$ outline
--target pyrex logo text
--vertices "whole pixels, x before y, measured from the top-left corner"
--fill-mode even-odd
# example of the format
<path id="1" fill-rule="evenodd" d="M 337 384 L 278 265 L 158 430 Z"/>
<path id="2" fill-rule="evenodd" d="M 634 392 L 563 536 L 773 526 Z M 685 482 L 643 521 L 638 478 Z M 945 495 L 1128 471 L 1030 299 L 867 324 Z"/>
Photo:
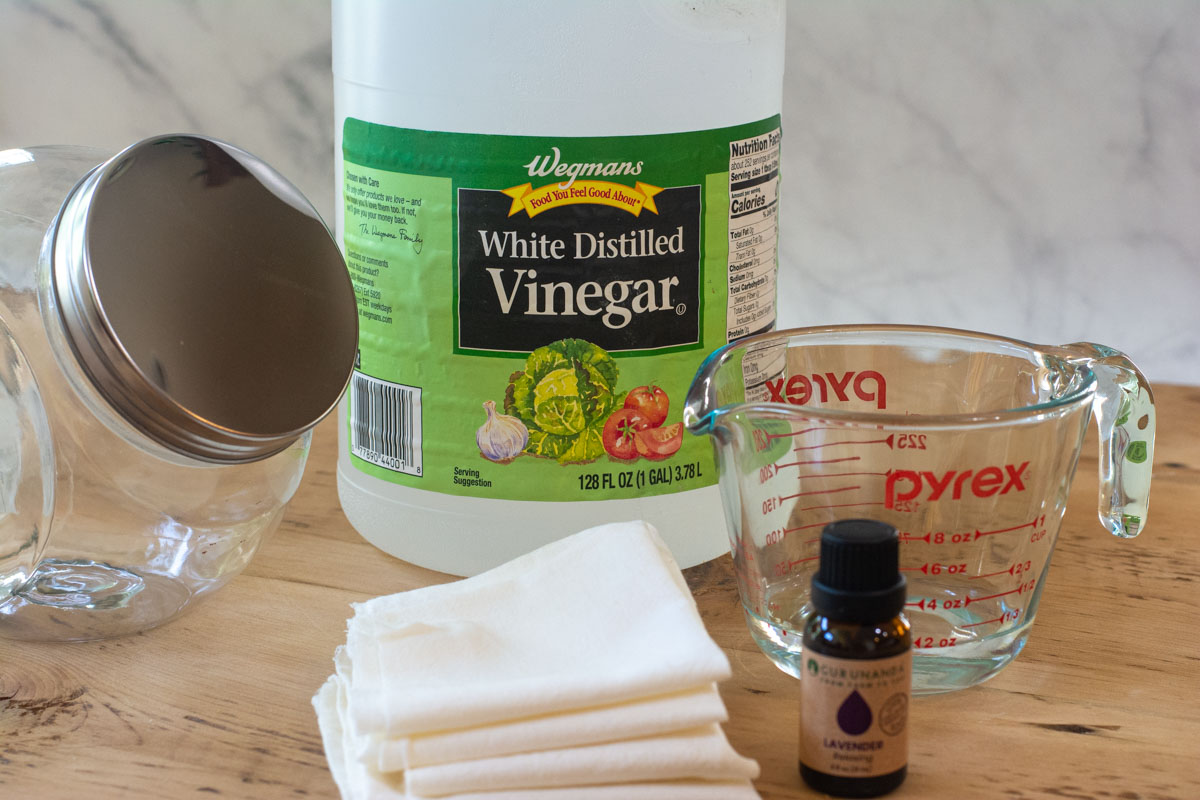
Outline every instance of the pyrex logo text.
<path id="1" fill-rule="evenodd" d="M 978 470 L 949 470 L 939 475 L 930 471 L 892 470 L 887 474 L 885 494 L 885 508 L 896 508 L 896 504 L 918 499 L 927 492 L 925 499 L 932 502 L 941 499 L 960 499 L 968 492 L 975 497 L 984 498 L 1013 491 L 1025 491 L 1022 477 L 1029 464 L 1027 460 L 1020 465 L 988 466 Z"/>
<path id="2" fill-rule="evenodd" d="M 859 400 L 876 402 L 877 409 L 886 409 L 886 380 L 882 374 L 872 369 L 860 372 L 849 371 L 838 376 L 830 372 L 808 376 L 794 375 L 787 379 L 767 380 L 765 384 L 770 394 L 769 402 L 783 402 L 795 405 L 807 405 L 812 398 L 815 384 L 818 390 L 820 403 L 828 402 L 831 388 L 839 401 L 849 401 L 849 388 Z M 872 382 L 872 387 L 867 386 L 868 381 Z"/>

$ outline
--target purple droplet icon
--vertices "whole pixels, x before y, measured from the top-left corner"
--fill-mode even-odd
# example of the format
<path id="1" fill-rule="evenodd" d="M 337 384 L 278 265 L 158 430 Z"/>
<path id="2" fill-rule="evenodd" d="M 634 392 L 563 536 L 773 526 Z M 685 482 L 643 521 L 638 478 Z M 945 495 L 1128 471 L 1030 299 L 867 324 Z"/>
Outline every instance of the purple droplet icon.
<path id="1" fill-rule="evenodd" d="M 848 735 L 859 735 L 865 732 L 870 728 L 873 717 L 870 707 L 858 691 L 854 689 L 839 708 L 837 714 L 837 720 L 839 728 Z"/>

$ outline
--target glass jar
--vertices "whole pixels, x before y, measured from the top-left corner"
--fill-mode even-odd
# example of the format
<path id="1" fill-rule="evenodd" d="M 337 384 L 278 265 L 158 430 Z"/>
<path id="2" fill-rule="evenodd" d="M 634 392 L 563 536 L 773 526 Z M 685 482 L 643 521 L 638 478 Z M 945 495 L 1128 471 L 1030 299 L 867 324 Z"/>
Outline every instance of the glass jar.
<path id="1" fill-rule="evenodd" d="M 168 621 L 239 573 L 280 521 L 304 471 L 312 428 L 335 405 L 348 380 L 356 350 L 357 310 L 344 263 L 324 223 L 300 193 L 262 161 L 240 149 L 202 136 L 169 136 L 143 140 L 112 157 L 87 147 L 41 147 L 0 151 L 0 637 L 46 640 L 84 640 L 133 633 Z"/>

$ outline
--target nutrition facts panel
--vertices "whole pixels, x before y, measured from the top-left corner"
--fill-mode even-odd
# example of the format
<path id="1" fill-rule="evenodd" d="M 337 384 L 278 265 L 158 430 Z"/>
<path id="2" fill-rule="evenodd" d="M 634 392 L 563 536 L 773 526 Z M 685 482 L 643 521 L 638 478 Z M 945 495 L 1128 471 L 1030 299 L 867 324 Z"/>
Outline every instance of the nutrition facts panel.
<path id="1" fill-rule="evenodd" d="M 775 321 L 777 224 L 779 174 L 780 128 L 765 134 L 730 143 L 729 186 L 729 233 L 727 337 L 731 340 L 769 329 Z"/>

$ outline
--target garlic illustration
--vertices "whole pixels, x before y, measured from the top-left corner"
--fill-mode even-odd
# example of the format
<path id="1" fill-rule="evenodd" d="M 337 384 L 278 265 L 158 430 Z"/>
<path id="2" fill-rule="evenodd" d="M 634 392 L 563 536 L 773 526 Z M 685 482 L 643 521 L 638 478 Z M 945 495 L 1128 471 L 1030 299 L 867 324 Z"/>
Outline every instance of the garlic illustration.
<path id="1" fill-rule="evenodd" d="M 519 455 L 526 446 L 529 436 L 528 430 L 521 420 L 512 416 L 496 413 L 495 402 L 489 400 L 482 403 L 488 418 L 477 431 L 476 440 L 482 455 L 489 460 L 499 463 L 508 463 Z"/>

